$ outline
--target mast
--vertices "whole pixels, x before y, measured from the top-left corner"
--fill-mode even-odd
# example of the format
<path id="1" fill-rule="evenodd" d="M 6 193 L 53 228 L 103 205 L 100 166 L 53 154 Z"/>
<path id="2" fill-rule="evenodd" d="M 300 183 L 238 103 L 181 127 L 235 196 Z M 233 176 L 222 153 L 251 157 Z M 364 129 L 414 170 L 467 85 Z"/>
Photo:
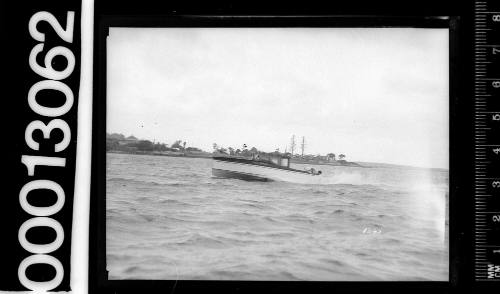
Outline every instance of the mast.
<path id="1" fill-rule="evenodd" d="M 303 135 L 302 139 L 301 148 L 301 154 L 302 158 L 304 156 L 305 142 L 305 138 Z"/>
<path id="2" fill-rule="evenodd" d="M 291 151 L 291 155 L 293 156 L 295 149 L 296 145 L 295 140 L 295 135 L 293 135 L 291 139 L 291 143 L 290 145 Z"/>

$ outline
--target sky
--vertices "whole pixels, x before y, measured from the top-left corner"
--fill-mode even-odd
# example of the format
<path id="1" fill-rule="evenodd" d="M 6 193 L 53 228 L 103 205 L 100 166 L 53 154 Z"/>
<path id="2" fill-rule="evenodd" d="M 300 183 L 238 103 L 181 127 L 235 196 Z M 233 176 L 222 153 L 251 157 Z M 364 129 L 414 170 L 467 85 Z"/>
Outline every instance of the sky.
<path id="1" fill-rule="evenodd" d="M 211 151 L 213 143 L 226 147 L 240 148 L 244 144 L 268 152 L 276 150 L 289 151 L 292 134 L 299 140 L 304 136 L 306 143 L 305 154 L 345 154 L 348 161 L 391 163 L 424 167 L 448 168 L 449 152 L 449 83 L 448 30 L 416 28 L 111 28 L 107 41 L 107 133 L 115 132 L 170 144 L 179 139 L 191 146 Z"/>

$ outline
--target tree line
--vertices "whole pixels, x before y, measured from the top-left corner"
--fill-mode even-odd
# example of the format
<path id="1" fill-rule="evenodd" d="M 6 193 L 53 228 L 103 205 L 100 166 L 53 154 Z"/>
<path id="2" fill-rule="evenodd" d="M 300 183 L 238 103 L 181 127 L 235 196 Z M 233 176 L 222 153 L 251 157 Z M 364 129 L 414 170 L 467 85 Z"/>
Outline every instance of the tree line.
<path id="1" fill-rule="evenodd" d="M 202 152 L 201 148 L 193 147 L 186 147 L 186 141 L 181 140 L 177 140 L 169 146 L 168 144 L 160 142 L 153 142 L 149 140 L 138 139 L 132 135 L 126 138 L 123 134 L 114 133 L 112 134 L 106 134 L 106 149 L 108 150 L 135 151 L 133 150 L 141 151 L 147 151 L 151 152 L 156 151 L 172 151 L 195 152 Z"/>
<path id="2" fill-rule="evenodd" d="M 245 143 L 242 148 L 227 147 L 227 148 L 220 145 L 216 143 L 213 143 L 213 153 L 220 153 L 228 155 L 237 156 L 250 156 L 254 154 L 263 153 L 267 153 L 262 151 L 261 151 L 254 147 L 248 149 Z M 338 156 L 334 153 L 329 153 L 325 156 L 319 154 L 315 155 L 309 154 L 301 155 L 297 154 L 293 154 L 289 152 L 281 153 L 287 155 L 293 158 L 300 159 L 309 159 L 313 160 L 316 159 L 320 159 L 330 161 L 345 161 L 347 155 L 343 154 L 339 154 Z M 279 153 L 279 148 L 274 151 Z"/>

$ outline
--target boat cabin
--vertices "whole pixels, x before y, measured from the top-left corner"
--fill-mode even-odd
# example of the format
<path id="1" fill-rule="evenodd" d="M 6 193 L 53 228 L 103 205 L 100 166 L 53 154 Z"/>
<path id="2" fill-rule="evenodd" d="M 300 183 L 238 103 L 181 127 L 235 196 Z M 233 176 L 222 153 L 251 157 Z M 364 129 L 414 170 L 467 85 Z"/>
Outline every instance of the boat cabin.
<path id="1" fill-rule="evenodd" d="M 290 157 L 286 155 L 281 154 L 277 152 L 273 152 L 275 153 L 262 153 L 254 154 L 253 159 L 253 160 L 267 162 L 272 163 L 279 166 L 290 168 Z"/>

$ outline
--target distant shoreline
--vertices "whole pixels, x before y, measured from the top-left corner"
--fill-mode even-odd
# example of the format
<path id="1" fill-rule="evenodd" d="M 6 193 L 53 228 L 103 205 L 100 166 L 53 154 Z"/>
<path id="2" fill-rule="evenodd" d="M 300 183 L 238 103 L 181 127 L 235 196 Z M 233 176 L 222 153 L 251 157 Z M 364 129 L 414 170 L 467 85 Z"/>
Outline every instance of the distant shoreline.
<path id="1" fill-rule="evenodd" d="M 359 167 L 363 168 L 368 167 L 370 166 L 364 166 L 359 164 L 355 162 L 342 161 L 326 162 L 322 162 L 306 161 L 294 159 L 292 158 L 290 162 L 296 164 L 309 164 L 320 165 L 335 166 L 354 167 Z"/>
<path id="2" fill-rule="evenodd" d="M 182 153 L 184 152 L 176 152 L 162 151 L 164 152 L 156 151 L 129 151 L 111 150 L 107 150 L 107 153 L 123 154 L 144 155 L 161 156 L 174 157 L 193 158 L 197 158 L 212 159 L 213 155 L 212 153 L 204 152 L 203 153 L 199 152 L 194 153 L 190 152 Z M 339 162 L 340 161 L 328 163 L 324 162 L 319 162 L 301 161 L 293 158 L 290 162 L 294 164 L 313 165 L 341 166 L 348 167 L 360 167 L 365 168 L 370 166 L 364 166 L 354 162 L 349 162 L 345 161 Z"/>
<path id="3" fill-rule="evenodd" d="M 212 159 L 212 154 L 208 153 L 192 153 L 188 152 L 184 153 L 180 152 L 170 152 L 166 151 L 162 152 L 137 151 L 132 152 L 128 151 L 110 150 L 105 151 L 108 153 L 123 154 L 144 155 L 160 156 L 175 157 L 197 158 L 201 158 Z"/>
<path id="4" fill-rule="evenodd" d="M 333 164 L 325 163 L 303 162 L 298 162 L 293 160 L 290 162 L 294 164 L 311 165 L 316 165 L 339 166 L 350 167 L 373 168 L 380 168 L 395 167 L 417 169 L 428 169 L 446 172 L 449 172 L 449 169 L 444 168 L 426 167 L 420 167 L 398 164 L 383 163 L 367 162 L 347 162 L 352 164 L 351 165 Z M 202 153 L 194 153 L 186 152 L 186 154 L 179 152 L 163 152 L 137 151 L 132 152 L 128 151 L 108 150 L 107 149 L 106 153 L 123 154 L 144 155 L 159 156 L 176 157 L 191 158 L 195 158 L 212 159 L 213 154 L 208 152 Z"/>

